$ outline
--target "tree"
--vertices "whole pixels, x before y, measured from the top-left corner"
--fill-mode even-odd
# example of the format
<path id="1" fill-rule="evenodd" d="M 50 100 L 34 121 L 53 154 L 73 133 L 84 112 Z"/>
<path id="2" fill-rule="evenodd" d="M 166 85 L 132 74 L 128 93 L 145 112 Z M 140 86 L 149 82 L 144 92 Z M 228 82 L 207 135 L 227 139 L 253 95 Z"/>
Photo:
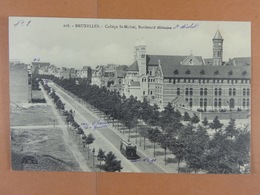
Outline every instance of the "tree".
<path id="1" fill-rule="evenodd" d="M 154 149 L 154 158 L 155 156 L 155 144 L 158 140 L 158 137 L 160 133 L 159 129 L 155 128 L 156 129 L 148 129 L 148 138 L 152 143 L 153 141 Z"/>
<path id="2" fill-rule="evenodd" d="M 101 162 L 104 161 L 106 156 L 105 155 L 105 150 L 104 152 L 101 148 L 100 150 L 99 148 L 97 158 L 100 163 L 100 172 L 101 170 Z"/>
<path id="3" fill-rule="evenodd" d="M 250 160 L 250 132 L 246 127 L 245 129 L 239 130 L 235 137 L 234 144 L 235 152 L 237 157 L 236 160 L 238 165 L 238 169 L 240 170 L 240 166 L 242 166 L 246 164 L 249 164 Z"/>
<path id="4" fill-rule="evenodd" d="M 197 131 L 194 131 L 190 138 L 187 150 L 187 153 L 185 157 L 186 165 L 187 163 L 188 167 L 192 169 L 197 173 L 198 170 L 203 169 L 204 165 L 204 159 L 206 150 L 208 146 L 209 138 L 209 136 L 206 129 L 204 127 L 200 126 L 198 126 L 196 130 Z"/>
<path id="5" fill-rule="evenodd" d="M 195 124 L 199 123 L 200 119 L 199 118 L 195 113 L 191 119 L 191 123 L 194 124 Z"/>
<path id="6" fill-rule="evenodd" d="M 228 126 L 225 128 L 225 133 L 227 137 L 233 138 L 233 135 L 234 137 L 237 133 L 237 132 L 235 124 L 235 119 L 230 119 Z"/>
<path id="7" fill-rule="evenodd" d="M 89 157 L 89 145 L 93 143 L 95 139 L 93 135 L 91 133 L 86 137 L 85 142 L 87 144 L 88 148 L 88 159 Z"/>
<path id="8" fill-rule="evenodd" d="M 184 112 L 183 120 L 186 121 L 190 121 L 191 119 L 188 113 L 189 112 Z"/>
<path id="9" fill-rule="evenodd" d="M 207 117 L 206 116 L 202 122 L 203 125 L 206 126 L 209 124 Z"/>
<path id="10" fill-rule="evenodd" d="M 144 149 L 145 151 L 146 144 L 145 143 L 146 139 L 148 136 L 148 127 L 144 126 L 140 128 L 139 131 L 140 135 L 144 138 Z M 140 147 L 141 145 L 141 136 L 140 138 Z"/>
<path id="11" fill-rule="evenodd" d="M 224 125 L 221 123 L 220 122 L 218 118 L 218 116 L 217 116 L 213 119 L 213 123 L 212 121 L 209 125 L 210 128 L 215 130 L 216 133 L 218 131 L 216 130 L 222 129 L 220 128 Z"/>
<path id="12" fill-rule="evenodd" d="M 115 171 L 121 172 L 121 169 L 123 169 L 123 167 L 121 167 L 121 162 L 120 160 L 116 160 L 116 156 L 110 151 L 105 157 L 105 163 L 102 167 L 102 169 L 103 169 L 108 172 L 117 172 Z"/>

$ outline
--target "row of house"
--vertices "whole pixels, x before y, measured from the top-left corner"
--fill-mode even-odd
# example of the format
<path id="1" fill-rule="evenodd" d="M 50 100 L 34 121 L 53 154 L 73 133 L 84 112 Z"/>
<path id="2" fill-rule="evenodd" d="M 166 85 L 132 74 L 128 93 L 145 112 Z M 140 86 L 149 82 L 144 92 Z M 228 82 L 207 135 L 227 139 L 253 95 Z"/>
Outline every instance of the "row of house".
<path id="1" fill-rule="evenodd" d="M 91 74 L 91 69 L 89 66 L 85 66 L 80 70 L 78 70 L 74 68 L 67 68 L 65 67 L 59 68 L 54 65 L 52 65 L 48 62 L 32 62 L 32 70 L 34 74 L 47 75 L 52 75 L 59 78 L 69 79 L 70 78 L 87 78 L 91 79 L 92 73 Z"/>

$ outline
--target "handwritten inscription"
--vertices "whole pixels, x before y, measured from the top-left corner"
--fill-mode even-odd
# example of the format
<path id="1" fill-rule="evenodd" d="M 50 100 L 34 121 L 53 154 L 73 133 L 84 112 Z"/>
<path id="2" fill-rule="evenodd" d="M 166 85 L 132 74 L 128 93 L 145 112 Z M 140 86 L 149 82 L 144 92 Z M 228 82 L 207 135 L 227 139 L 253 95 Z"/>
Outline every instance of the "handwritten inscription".
<path id="1" fill-rule="evenodd" d="M 25 21 L 27 20 L 21 20 L 17 21 L 14 25 L 14 27 L 20 27 L 29 26 L 31 24 L 31 20 Z"/>
<path id="2" fill-rule="evenodd" d="M 142 159 L 135 159 L 130 161 L 133 162 L 145 162 L 146 164 L 146 162 L 150 164 L 154 163 L 156 160 L 155 158 L 151 158 L 147 157 Z"/>
<path id="3" fill-rule="evenodd" d="M 84 129 L 92 129 L 94 130 L 103 128 L 107 128 L 109 124 L 107 121 L 97 120 L 99 121 L 95 121 L 91 123 L 81 123 L 81 127 Z"/>

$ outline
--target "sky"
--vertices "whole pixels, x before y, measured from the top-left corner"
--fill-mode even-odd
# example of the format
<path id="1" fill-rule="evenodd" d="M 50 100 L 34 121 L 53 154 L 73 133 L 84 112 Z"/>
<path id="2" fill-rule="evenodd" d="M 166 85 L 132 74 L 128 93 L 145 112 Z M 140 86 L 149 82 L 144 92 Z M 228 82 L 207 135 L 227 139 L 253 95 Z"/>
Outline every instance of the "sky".
<path id="1" fill-rule="evenodd" d="M 30 17 L 9 17 L 9 60 L 18 60 L 23 63 L 30 63 L 36 59 L 42 62 L 49 62 L 58 67 L 64 67 L 80 69 L 84 66 L 90 66 L 94 68 L 98 65 L 112 64 L 127 65 L 131 65 L 134 61 L 134 46 L 141 41 L 146 44 L 147 54 L 154 55 L 182 55 L 186 56 L 191 54 L 205 58 L 212 58 L 212 49 L 213 45 L 212 40 L 217 30 L 219 30 L 224 40 L 223 47 L 223 61 L 236 57 L 251 57 L 251 22 L 198 21 L 170 20 L 136 20 L 96 19 L 62 18 Z M 139 28 L 139 26 L 148 26 L 156 29 L 149 29 Z M 158 30 L 158 26 L 165 28 Z M 179 28 L 184 25 L 186 28 Z M 172 29 L 164 29 L 170 27 Z"/>

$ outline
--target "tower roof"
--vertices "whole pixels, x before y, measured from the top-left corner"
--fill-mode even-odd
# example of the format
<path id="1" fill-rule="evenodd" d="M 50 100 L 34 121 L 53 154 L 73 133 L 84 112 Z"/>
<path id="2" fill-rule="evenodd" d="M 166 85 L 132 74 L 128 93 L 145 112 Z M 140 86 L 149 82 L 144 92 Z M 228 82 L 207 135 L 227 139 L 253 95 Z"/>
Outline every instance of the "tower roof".
<path id="1" fill-rule="evenodd" d="M 220 32 L 219 31 L 218 29 L 216 33 L 215 34 L 215 35 L 213 39 L 223 39 Z"/>

